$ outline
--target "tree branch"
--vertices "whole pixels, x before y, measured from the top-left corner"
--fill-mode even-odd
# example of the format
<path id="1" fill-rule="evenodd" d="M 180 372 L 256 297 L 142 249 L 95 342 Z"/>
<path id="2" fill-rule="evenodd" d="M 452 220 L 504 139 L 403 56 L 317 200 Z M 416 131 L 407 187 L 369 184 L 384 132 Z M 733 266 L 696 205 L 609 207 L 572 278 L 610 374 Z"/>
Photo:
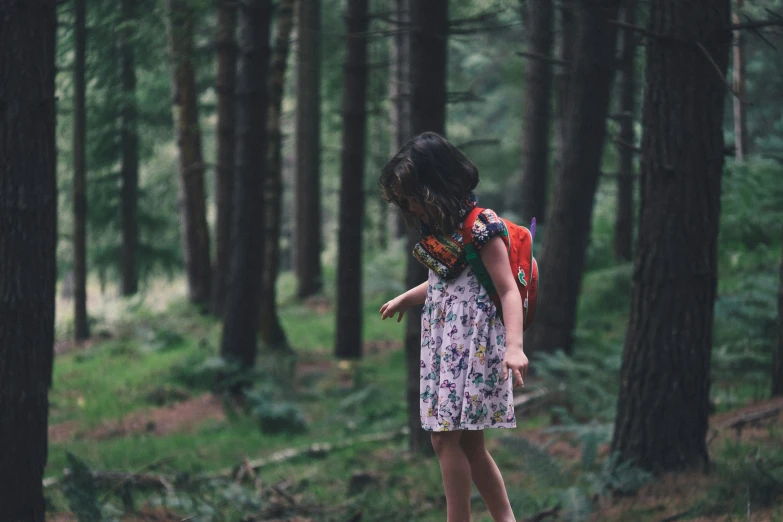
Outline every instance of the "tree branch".
<path id="1" fill-rule="evenodd" d="M 729 91 L 741 102 L 745 104 L 752 105 L 741 96 L 732 86 L 726 79 L 723 73 L 720 68 L 704 45 L 700 42 L 696 42 L 697 47 L 702 51 L 705 56 L 712 65 L 720 78 Z"/>
<path id="2" fill-rule="evenodd" d="M 501 140 L 497 138 L 484 138 L 482 139 L 474 139 L 457 145 L 457 148 L 462 149 L 473 146 L 482 145 L 499 145 L 501 142 Z"/>
<path id="3" fill-rule="evenodd" d="M 730 25 L 727 29 L 731 31 L 752 30 L 758 29 L 766 27 L 779 26 L 783 26 L 783 19 L 776 19 L 774 20 L 767 20 L 755 21 L 737 24 Z"/>
<path id="4" fill-rule="evenodd" d="M 516 54 L 523 57 L 541 61 L 554 65 L 565 67 L 570 67 L 571 63 L 560 59 L 543 55 L 538 53 L 527 51 L 518 51 Z"/>

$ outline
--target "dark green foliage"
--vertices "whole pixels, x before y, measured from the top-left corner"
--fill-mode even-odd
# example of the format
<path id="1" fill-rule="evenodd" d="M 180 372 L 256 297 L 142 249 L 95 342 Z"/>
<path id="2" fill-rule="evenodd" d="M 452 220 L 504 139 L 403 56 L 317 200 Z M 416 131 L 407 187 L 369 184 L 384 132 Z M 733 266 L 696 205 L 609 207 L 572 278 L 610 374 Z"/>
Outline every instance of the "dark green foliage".
<path id="1" fill-rule="evenodd" d="M 233 364 L 220 357 L 214 356 L 206 358 L 199 354 L 194 354 L 173 367 L 171 373 L 174 381 L 192 389 L 205 391 L 214 390 L 216 386 L 221 390 L 238 383 L 245 382 L 249 379 L 249 375 L 243 372 L 239 372 L 238 364 Z M 223 375 L 236 375 L 231 380 L 223 379 Z"/>
<path id="2" fill-rule="evenodd" d="M 621 349 L 617 346 L 602 346 L 596 343 L 591 345 L 578 345 L 572 357 L 561 351 L 550 354 L 537 353 L 532 364 L 538 373 L 553 391 L 562 389 L 566 397 L 568 417 L 580 422 L 592 419 L 607 421 L 613 419 L 616 403 L 619 369 L 621 362 Z M 564 417 L 566 412 L 562 411 L 559 416 Z"/>
<path id="3" fill-rule="evenodd" d="M 729 256 L 733 266 L 743 267 L 742 261 L 731 258 L 740 254 L 741 250 L 750 251 L 774 244 L 779 240 L 781 228 L 783 224 L 783 184 L 780 179 L 781 165 L 774 161 L 759 162 L 731 165 L 726 169 L 723 182 L 721 231 L 720 242 L 724 256 Z"/>
<path id="4" fill-rule="evenodd" d="M 710 487 L 706 498 L 696 509 L 705 515 L 715 515 L 730 512 L 744 515 L 749 505 L 751 510 L 761 507 L 778 505 L 783 498 L 783 452 L 779 446 L 773 448 L 761 446 L 752 446 L 728 440 L 723 448 L 715 470 L 717 481 Z"/>
<path id="5" fill-rule="evenodd" d="M 69 468 L 69 472 L 66 476 L 63 487 L 63 492 L 67 498 L 70 509 L 76 516 L 79 522 L 98 522 L 102 520 L 97 490 L 91 471 L 87 464 L 75 455 L 66 451 L 66 456 Z"/>
<path id="6" fill-rule="evenodd" d="M 301 433 L 307 431 L 307 422 L 300 407 L 293 402 L 285 402 L 263 392 L 250 391 L 245 394 L 246 401 L 252 415 L 258 419 L 260 429 L 265 433 Z"/>

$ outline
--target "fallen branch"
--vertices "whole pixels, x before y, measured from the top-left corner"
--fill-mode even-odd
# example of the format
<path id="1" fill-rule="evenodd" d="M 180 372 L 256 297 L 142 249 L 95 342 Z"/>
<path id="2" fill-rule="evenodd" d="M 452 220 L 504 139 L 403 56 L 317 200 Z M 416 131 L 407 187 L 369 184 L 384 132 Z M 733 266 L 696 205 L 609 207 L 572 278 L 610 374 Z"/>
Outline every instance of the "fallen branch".
<path id="1" fill-rule="evenodd" d="M 715 427 L 719 429 L 730 429 L 732 428 L 740 430 L 748 424 L 757 424 L 764 420 L 776 417 L 778 416 L 783 408 L 781 405 L 775 405 L 765 408 L 761 408 L 757 410 L 742 414 L 738 416 L 723 422 Z"/>
<path id="2" fill-rule="evenodd" d="M 349 447 L 358 443 L 378 442 L 391 440 L 406 435 L 408 431 L 407 427 L 395 432 L 366 435 L 338 443 L 315 443 L 304 448 L 289 448 L 274 453 L 267 457 L 245 462 L 242 464 L 221 470 L 216 473 L 205 476 L 206 479 L 231 477 L 241 469 L 248 470 L 257 470 L 259 468 L 293 459 L 301 456 L 316 457 L 321 457 L 332 451 Z"/>
<path id="3" fill-rule="evenodd" d="M 660 520 L 660 522 L 674 522 L 683 518 L 684 518 L 692 513 L 694 509 L 692 508 L 688 508 L 690 509 L 675 514 Z"/>
<path id="4" fill-rule="evenodd" d="M 541 511 L 530 517 L 524 520 L 524 522 L 541 522 L 549 517 L 553 517 L 557 516 L 561 508 L 562 507 L 558 504 L 550 508 Z"/>
<path id="5" fill-rule="evenodd" d="M 515 408 L 522 406 L 530 402 L 545 396 L 549 394 L 550 390 L 546 387 L 542 387 L 532 392 L 514 397 L 513 403 Z"/>

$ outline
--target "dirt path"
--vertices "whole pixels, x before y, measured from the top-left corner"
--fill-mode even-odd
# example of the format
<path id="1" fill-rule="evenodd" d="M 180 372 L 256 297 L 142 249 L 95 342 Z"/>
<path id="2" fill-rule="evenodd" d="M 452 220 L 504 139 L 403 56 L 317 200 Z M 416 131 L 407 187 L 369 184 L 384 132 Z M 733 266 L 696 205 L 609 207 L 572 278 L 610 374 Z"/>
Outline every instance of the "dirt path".
<path id="1" fill-rule="evenodd" d="M 105 422 L 98 426 L 84 432 L 78 432 L 78 422 L 72 421 L 53 425 L 49 427 L 49 442 L 59 443 L 75 438 L 96 441 L 142 433 L 148 433 L 160 436 L 176 432 L 191 431 L 209 420 L 221 421 L 225 419 L 221 401 L 218 397 L 212 394 L 204 394 L 197 397 L 170 405 L 142 410 L 128 414 L 118 421 Z"/>

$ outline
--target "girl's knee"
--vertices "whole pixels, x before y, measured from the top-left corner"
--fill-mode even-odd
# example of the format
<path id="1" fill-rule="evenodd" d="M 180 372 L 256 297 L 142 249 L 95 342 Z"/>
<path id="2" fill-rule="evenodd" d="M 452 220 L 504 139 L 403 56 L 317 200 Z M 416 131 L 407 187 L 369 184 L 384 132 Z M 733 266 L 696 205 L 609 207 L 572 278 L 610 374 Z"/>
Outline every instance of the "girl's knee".
<path id="1" fill-rule="evenodd" d="M 445 452 L 456 448 L 460 448 L 460 440 L 462 433 L 461 431 L 456 431 L 454 432 L 433 432 L 431 435 L 431 440 L 433 448 L 438 456 Z"/>
<path id="2" fill-rule="evenodd" d="M 463 451 L 469 460 L 473 460 L 475 458 L 483 456 L 486 452 L 483 434 L 481 431 L 469 431 L 464 434 L 459 443 Z"/>

